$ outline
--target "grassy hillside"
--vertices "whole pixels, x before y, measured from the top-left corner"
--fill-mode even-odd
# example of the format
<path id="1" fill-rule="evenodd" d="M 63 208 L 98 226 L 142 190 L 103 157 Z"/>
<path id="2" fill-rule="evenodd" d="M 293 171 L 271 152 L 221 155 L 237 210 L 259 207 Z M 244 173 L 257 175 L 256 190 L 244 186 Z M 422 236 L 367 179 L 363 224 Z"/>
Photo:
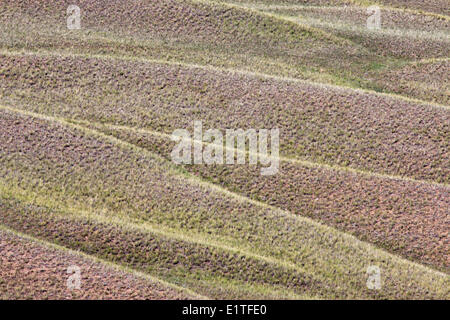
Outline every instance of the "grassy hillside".
<path id="1" fill-rule="evenodd" d="M 449 55 L 450 41 L 448 7 L 442 2 L 427 2 L 428 7 L 421 1 L 421 9 L 434 8 L 431 12 L 416 9 L 418 4 L 414 1 L 404 1 L 402 6 L 390 1 L 380 2 L 358 1 L 309 1 L 294 0 L 290 1 L 253 1 L 231 2 L 240 8 L 246 8 L 275 17 L 280 20 L 289 21 L 298 25 L 311 27 L 337 37 L 351 42 L 353 46 L 360 46 L 369 52 L 387 58 L 382 63 L 368 60 L 362 78 L 367 82 L 358 85 L 378 91 L 389 92 L 444 104 L 449 104 L 449 90 L 448 81 L 439 88 L 435 88 L 435 83 L 430 86 L 425 85 L 433 79 L 428 77 L 412 83 L 403 78 L 395 79 L 385 76 L 386 72 L 395 72 L 400 73 L 404 69 L 422 60 L 427 61 L 433 60 L 446 61 Z M 367 22 L 369 15 L 366 8 L 371 5 L 378 5 L 381 9 L 380 14 L 381 30 L 372 30 L 367 28 Z M 448 78 L 448 74 L 444 74 L 444 78 Z"/>
<path id="2" fill-rule="evenodd" d="M 266 205 L 239 197 L 178 171 L 171 164 L 142 149 L 54 119 L 29 116 L 2 109 L 2 138 L 8 132 L 15 137 L 13 144 L 3 140 L 2 158 L 2 224 L 50 241 L 132 267 L 176 284 L 193 289 L 199 294 L 215 298 L 234 297 L 297 298 L 301 297 L 344 298 L 391 298 L 446 297 L 446 275 L 406 261 L 330 228 Z M 380 264 L 386 273 L 386 289 L 375 293 L 365 288 L 365 270 L 369 264 Z"/>
<path id="3" fill-rule="evenodd" d="M 118 299 L 122 300 L 135 299 L 197 299 L 202 297 L 171 285 L 161 283 L 148 276 L 122 268 L 64 248 L 0 227 L 0 248 L 2 253 L 0 260 L 2 267 L 0 271 L 0 300 L 15 299 Z M 79 288 L 71 292 L 66 289 L 68 266 L 78 266 L 83 272 Z"/>
<path id="4" fill-rule="evenodd" d="M 390 251 L 444 270 L 448 267 L 448 255 L 445 242 L 447 226 L 440 223 L 448 220 L 447 212 L 449 192 L 446 186 L 420 182 L 402 178 L 356 171 L 343 167 L 334 167 L 286 158 L 281 158 L 281 174 L 269 179 L 260 176 L 260 167 L 219 165 L 185 166 L 186 170 L 202 178 L 225 187 L 229 190 L 262 202 L 287 210 L 292 213 L 316 219 L 376 244 Z M 170 136 L 163 136 L 159 133 L 146 130 L 137 130 L 133 128 L 89 123 L 89 126 L 157 153 L 169 160 L 175 143 L 170 140 Z"/>
<path id="5" fill-rule="evenodd" d="M 205 128 L 269 128 L 277 126 L 283 131 L 280 146 L 283 155 L 292 158 L 351 167 L 357 169 L 432 181 L 448 184 L 450 180 L 449 153 L 449 116 L 448 107 L 436 107 L 389 97 L 307 83 L 240 74 L 227 73 L 195 67 L 129 60 L 47 55 L 43 56 L 14 54 L 3 56 L 4 66 L 0 83 L 0 102 L 44 114 L 104 123 L 141 127 L 169 134 L 178 128 L 192 128 L 194 120 L 203 120 Z"/>
<path id="6" fill-rule="evenodd" d="M 375 31 L 367 28 L 367 22 L 369 15 L 366 7 L 354 6 L 337 7 L 317 6 L 279 6 L 249 5 L 259 11 L 278 14 L 282 18 L 326 30 L 328 32 L 361 45 L 375 53 L 388 57 L 393 57 L 406 60 L 443 57 L 448 57 L 450 37 L 448 31 L 450 18 L 446 19 L 438 15 L 429 15 L 419 12 L 413 12 L 395 9 L 384 8 L 380 10 L 380 17 L 381 29 Z"/>
<path id="7" fill-rule="evenodd" d="M 356 5 L 366 7 L 376 5 L 385 8 L 394 8 L 404 10 L 420 12 L 426 14 L 432 13 L 444 16 L 450 16 L 450 10 L 448 6 L 448 1 L 444 0 L 429 0 L 425 1 L 417 0 L 233 0 L 234 3 L 257 4 L 262 4 L 275 6 L 276 5 L 294 5 L 317 6 L 341 6 Z M 224 0 L 215 0 L 219 2 Z"/>
<path id="8" fill-rule="evenodd" d="M 122 1 L 109 2 L 101 1 L 79 2 L 83 15 L 83 29 L 75 31 L 66 29 L 66 9 L 71 1 L 48 1 L 43 4 L 38 2 L 4 1 L 0 7 L 3 18 L 1 22 L 3 33 L 0 45 L 10 50 L 40 50 L 77 53 L 102 54 L 151 58 L 246 70 L 299 78 L 378 91 L 391 92 L 386 85 L 375 83 L 366 73 L 401 67 L 412 57 L 397 54 L 381 57 L 375 48 L 381 47 L 384 52 L 392 46 L 392 39 L 381 38 L 374 42 L 370 40 L 368 46 L 352 36 L 346 37 L 308 24 L 295 18 L 265 12 L 243 6 L 205 0 L 179 1 L 175 0 L 141 1 L 130 3 Z M 435 43 L 426 39 L 426 47 L 411 38 L 399 49 L 416 44 L 419 51 L 431 52 L 433 57 L 448 54 L 448 37 Z M 428 101 L 443 102 L 433 98 Z M 410 48 L 401 52 L 412 52 Z"/>
<path id="9" fill-rule="evenodd" d="M 443 1 L 377 1 L 383 8 L 383 29 L 374 32 L 366 29 L 366 8 L 375 1 L 223 1 L 199 0 L 78 1 L 82 13 L 81 30 L 68 30 L 66 24 L 68 1 L 27 1 L 7 0 L 0 2 L 0 230 L 0 261 L 0 299 L 38 298 L 42 287 L 49 287 L 44 298 L 259 299 L 450 299 L 448 230 L 450 199 L 450 117 L 448 9 Z M 276 176 L 260 176 L 261 165 L 177 165 L 170 160 L 175 143 L 170 138 L 175 129 L 193 130 L 193 122 L 201 120 L 205 129 L 280 129 L 280 170 Z M 66 261 L 83 267 L 89 280 L 84 291 L 67 292 L 64 281 Z M 367 267 L 378 266 L 382 271 L 382 290 L 368 290 Z M 106 276 L 113 278 L 111 291 L 105 292 L 100 285 Z M 36 270 L 43 266 L 55 275 L 46 280 Z M 10 272 L 20 266 L 26 277 Z"/>

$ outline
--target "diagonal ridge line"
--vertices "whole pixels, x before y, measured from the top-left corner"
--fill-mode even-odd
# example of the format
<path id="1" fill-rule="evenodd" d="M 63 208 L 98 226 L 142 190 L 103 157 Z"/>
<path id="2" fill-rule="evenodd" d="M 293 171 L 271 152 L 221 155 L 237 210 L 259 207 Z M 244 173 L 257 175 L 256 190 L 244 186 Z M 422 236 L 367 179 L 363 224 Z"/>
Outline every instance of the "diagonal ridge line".
<path id="1" fill-rule="evenodd" d="M 416 179 L 406 176 L 388 174 L 353 168 L 349 167 L 329 164 L 281 156 L 277 158 L 272 156 L 264 155 L 257 152 L 244 151 L 236 148 L 229 148 L 225 146 L 221 146 L 225 150 L 232 150 L 238 153 L 243 153 L 247 155 L 257 155 L 258 157 L 262 157 L 266 159 L 275 160 L 279 159 L 282 162 L 290 163 L 313 168 L 325 169 L 327 170 L 348 172 L 365 176 L 382 178 L 392 180 L 398 180 L 416 183 L 432 185 L 440 187 L 449 188 L 450 184 L 437 182 L 426 180 Z M 92 122 L 88 121 L 71 119 L 71 121 L 75 121 L 82 125 L 104 126 L 114 130 L 123 130 L 132 131 L 137 133 L 148 134 L 170 140 L 171 139 L 171 135 L 164 133 L 142 128 L 138 128 L 126 126 Z M 219 146 L 218 144 L 212 143 L 208 143 L 190 138 L 184 138 L 182 139 L 197 144 Z"/>
<path id="2" fill-rule="evenodd" d="M 293 214 L 290 212 L 262 202 L 237 194 L 217 185 L 203 180 L 189 173 L 185 174 L 176 166 L 162 157 L 143 148 L 93 129 L 87 128 L 81 125 L 74 124 L 60 118 L 43 115 L 6 106 L 0 104 L 0 109 L 27 116 L 47 121 L 51 123 L 57 123 L 63 126 L 73 128 L 98 137 L 118 146 L 146 154 L 163 163 L 168 172 L 181 180 L 186 181 L 228 196 L 244 203 L 248 203 L 256 206 L 260 208 L 271 210 L 272 213 L 280 216 L 292 218 L 311 225 L 325 232 L 329 232 L 337 234 L 354 243 L 365 246 L 370 251 L 378 251 L 383 253 L 392 257 L 397 261 L 402 261 L 408 264 L 416 266 L 427 272 L 431 272 L 440 276 L 447 276 L 447 274 L 424 265 L 407 259 L 399 255 L 389 252 L 370 243 L 359 239 L 348 233 L 322 223 L 310 218 Z"/>
<path id="3" fill-rule="evenodd" d="M 65 57 L 120 61 L 126 61 L 175 66 L 187 68 L 204 70 L 211 72 L 228 73 L 235 74 L 257 78 L 271 79 L 277 81 L 297 83 L 314 86 L 318 88 L 325 88 L 352 91 L 361 94 L 367 94 L 389 98 L 419 104 L 438 109 L 450 110 L 450 106 L 430 102 L 414 98 L 410 98 L 399 94 L 377 92 L 372 90 L 332 84 L 283 76 L 278 76 L 259 72 L 249 71 L 238 69 L 217 67 L 206 65 L 202 65 L 177 61 L 170 61 L 159 59 L 138 58 L 130 56 L 99 54 L 70 53 L 62 51 L 55 51 L 41 50 L 37 51 L 21 50 L 9 50 L 0 48 L 0 54 L 11 56 L 21 56 L 28 55 L 50 57 Z"/>
<path id="4" fill-rule="evenodd" d="M 147 273 L 145 273 L 123 265 L 121 265 L 93 256 L 81 251 L 76 251 L 66 247 L 44 240 L 35 237 L 28 234 L 23 233 L 10 228 L 0 223 L 0 230 L 14 235 L 19 237 L 39 244 L 45 246 L 43 247 L 51 248 L 68 253 L 72 255 L 81 257 L 86 259 L 109 267 L 117 271 L 120 271 L 137 276 L 139 278 L 164 285 L 165 286 L 187 294 L 197 299 L 210 300 L 210 298 L 206 296 L 198 294 L 192 290 L 166 281 L 158 278 Z"/>

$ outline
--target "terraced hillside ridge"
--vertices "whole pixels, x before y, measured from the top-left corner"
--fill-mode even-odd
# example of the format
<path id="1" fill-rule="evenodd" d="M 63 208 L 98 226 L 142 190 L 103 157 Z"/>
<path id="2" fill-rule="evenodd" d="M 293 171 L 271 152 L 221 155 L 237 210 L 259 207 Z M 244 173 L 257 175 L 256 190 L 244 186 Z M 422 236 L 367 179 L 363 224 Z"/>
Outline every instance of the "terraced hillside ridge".
<path id="1" fill-rule="evenodd" d="M 414 10 L 409 2 L 404 9 L 393 6 L 387 6 L 380 3 L 372 3 L 380 6 L 381 30 L 372 30 L 367 27 L 367 21 L 370 14 L 367 12 L 370 2 L 362 1 L 337 1 L 333 2 L 309 1 L 293 1 L 245 1 L 236 3 L 239 7 L 249 8 L 266 14 L 275 15 L 278 19 L 290 21 L 297 24 L 306 25 L 321 30 L 338 37 L 346 39 L 365 48 L 370 51 L 387 58 L 394 58 L 397 62 L 387 67 L 382 63 L 373 62 L 371 70 L 364 76 L 365 80 L 371 79 L 371 87 L 375 90 L 382 90 L 408 96 L 412 96 L 425 100 L 448 104 L 448 97 L 449 93 L 448 80 L 442 91 L 435 93 L 434 86 L 429 92 L 425 85 L 431 78 L 424 82 L 412 84 L 403 81 L 399 84 L 390 77 L 384 77 L 385 73 L 394 70 L 402 70 L 405 65 L 412 64 L 418 60 L 445 59 L 449 56 L 450 40 L 449 25 L 450 17 L 445 15 L 432 13 L 421 10 Z M 446 72 L 446 78 L 450 77 Z M 374 78 L 379 80 L 374 82 Z"/>
<path id="2" fill-rule="evenodd" d="M 2 207 L 1 223 L 9 228 L 139 270 L 161 279 L 192 290 L 203 296 L 221 298 L 439 298 L 447 297 L 447 275 L 397 257 L 335 230 L 275 208 L 233 194 L 181 172 L 170 163 L 148 152 L 110 137 L 60 121 L 43 117 L 30 116 L 3 109 L 1 130 L 2 164 L 0 168 Z M 380 265 L 385 271 L 385 290 L 377 293 L 366 288 L 366 267 L 373 264 Z"/>
<path id="3" fill-rule="evenodd" d="M 386 8 L 380 9 L 380 17 L 381 29 L 375 31 L 367 27 L 368 13 L 366 7 L 354 6 L 337 6 L 333 7 L 321 6 L 266 6 L 250 5 L 250 7 L 265 12 L 278 14 L 283 18 L 304 24 L 323 29 L 337 36 L 345 38 L 362 45 L 372 51 L 384 56 L 391 56 L 409 59 L 420 59 L 444 57 L 448 56 L 450 37 L 448 30 L 450 18 L 446 19 L 438 15 L 429 15 L 419 12 L 415 12 Z"/>
<path id="4" fill-rule="evenodd" d="M 450 90 L 449 79 L 450 60 L 447 58 L 443 59 L 436 59 L 422 60 L 406 65 L 402 68 L 395 69 L 385 73 L 383 76 L 379 75 L 373 76 L 381 83 L 385 83 L 387 77 L 393 80 L 388 82 L 396 85 L 387 84 L 392 87 L 388 90 L 401 94 L 408 94 L 412 96 L 420 97 L 425 100 L 434 101 L 439 101 L 449 103 Z"/>
<path id="5" fill-rule="evenodd" d="M 439 15 L 446 16 L 450 16 L 450 9 L 446 0 L 431 0 L 427 1 L 415 0 L 233 0 L 234 3 L 255 4 L 260 4 L 276 6 L 279 5 L 294 5 L 317 6 L 343 6 L 356 5 L 366 7 L 376 5 L 385 8 L 393 8 L 424 13 L 433 13 Z M 220 2 L 225 0 L 216 0 Z"/>
<path id="6" fill-rule="evenodd" d="M 102 263 L 94 261 L 79 254 L 62 249 L 57 249 L 54 245 L 48 244 L 1 229 L 0 234 L 0 248 L 2 253 L 0 257 L 0 299 L 7 299 L 135 299 L 179 299 L 198 298 L 198 296 L 186 294 L 182 290 L 178 290 L 133 274 L 118 270 Z M 81 277 L 79 288 L 75 287 L 69 288 L 67 282 L 73 273 L 74 267 L 79 268 Z"/>
<path id="7" fill-rule="evenodd" d="M 287 163 L 282 168 L 282 174 L 269 180 L 258 176 L 256 168 L 221 166 L 217 168 L 194 166 L 188 169 L 202 172 L 202 176 L 256 200 L 261 199 L 294 213 L 322 219 L 355 234 L 392 250 L 444 269 L 448 267 L 448 254 L 445 243 L 447 222 L 449 168 L 448 163 L 448 112 L 444 109 L 419 106 L 389 99 L 385 110 L 392 114 L 387 121 L 380 118 L 379 96 L 367 110 L 375 123 L 368 121 L 360 102 L 355 102 L 353 108 L 347 105 L 353 99 L 368 99 L 367 95 L 335 90 L 334 98 L 322 87 L 213 72 L 190 68 L 136 62 L 30 56 L 4 56 L 11 67 L 1 83 L 2 100 L 11 105 L 18 106 L 25 103 L 22 108 L 51 115 L 56 115 L 85 123 L 104 123 L 110 127 L 101 131 L 111 134 L 110 126 L 126 124 L 129 129 L 114 136 L 155 151 L 168 160 L 175 143 L 170 142 L 170 133 L 178 127 L 191 127 L 194 120 L 203 120 L 207 126 L 214 128 L 248 128 L 248 124 L 262 128 L 270 127 L 275 119 L 266 110 L 279 109 L 277 123 L 282 129 L 282 151 L 287 157 Z M 405 130 L 395 137 L 399 147 L 387 151 L 382 143 L 391 135 L 394 127 Z M 165 140 L 155 141 L 154 136 L 133 131 L 133 126 L 140 126 L 167 135 Z M 45 96 L 27 95 L 20 87 L 26 88 L 28 81 L 33 83 L 36 92 L 43 92 Z M 371 149 L 367 148 L 371 135 L 362 130 L 371 126 L 379 129 L 374 135 L 374 144 Z M 326 169 L 321 162 L 336 163 L 336 158 L 342 158 L 340 170 Z M 329 109 L 337 114 L 324 113 L 323 97 L 325 91 L 331 104 Z M 75 77 L 78 84 L 66 88 L 65 73 Z M 93 84 L 99 76 L 94 72 L 85 77 L 76 70 L 98 70 L 102 80 Z M 428 131 L 417 132 L 416 128 L 428 118 L 430 122 Z M 376 175 L 383 172 L 383 168 L 390 168 L 383 173 L 397 175 L 402 181 Z M 90 106 L 78 103 L 89 97 L 97 97 Z M 400 170 L 405 170 L 405 160 L 410 164 L 409 171 L 393 171 L 394 160 Z M 361 130 L 352 131 L 358 118 L 362 118 Z M 243 90 L 260 92 L 258 96 L 242 95 Z M 444 139 L 440 142 L 429 138 L 431 133 Z M 318 99 L 317 108 L 311 109 L 311 99 Z M 409 107 L 412 115 L 398 118 Z M 417 140 L 410 140 L 414 134 L 424 147 L 418 149 Z M 340 128 L 327 128 L 335 123 L 339 119 Z M 63 66 L 64 74 L 51 66 Z M 354 188 L 354 179 L 361 181 L 358 188 Z M 316 161 L 315 168 L 307 165 L 311 160 Z M 342 119 L 350 119 L 347 129 Z M 114 84 L 113 79 L 119 79 L 120 87 Z M 360 146 L 354 143 L 360 135 Z M 361 159 L 362 152 L 371 152 Z M 425 181 L 404 181 L 413 178 Z M 322 158 L 326 151 L 329 161 Z M 164 110 L 172 110 L 171 114 L 164 114 Z M 320 148 L 313 153 L 311 146 Z M 300 146 L 310 146 L 303 151 Z M 199 105 L 189 106 L 190 101 Z M 138 70 L 135 74 L 126 70 Z M 330 153 L 335 145 L 336 153 Z M 319 113 L 324 120 L 316 118 Z M 380 183 L 384 186 L 380 194 Z M 316 176 L 311 182 L 309 176 Z M 76 93 L 74 100 L 71 91 Z M 259 110 L 250 107 L 259 106 Z"/>
<path id="8" fill-rule="evenodd" d="M 64 0 L 35 1 L 5 0 L 0 2 L 0 227 L 0 299 L 450 299 L 450 95 L 448 6 L 443 1 L 299 0 L 193 0 L 81 1 L 81 30 L 67 29 L 67 6 L 73 2 Z M 202 121 L 203 130 L 215 129 L 222 133 L 229 129 L 280 129 L 280 153 L 263 156 L 255 150 L 232 150 L 245 155 L 246 164 L 180 165 L 172 160 L 174 130 L 185 129 L 192 133 L 195 121 Z M 279 161 L 279 171 L 273 176 L 261 176 L 262 164 L 247 165 L 250 155 Z M 368 6 L 376 4 L 382 8 L 382 29 L 369 31 L 366 24 Z M 73 290 L 67 287 L 69 264 L 81 267 L 82 288 Z M 374 291 L 368 284 L 368 271 L 375 266 L 381 271 L 380 289 Z M 193 146 L 214 146 L 208 142 L 190 139 Z"/>
<path id="9" fill-rule="evenodd" d="M 415 10 L 422 12 L 427 12 L 434 13 L 447 16 L 450 16 L 450 10 L 449 6 L 448 1 L 444 0 L 432 0 L 428 1 L 412 0 L 379 0 L 372 2 L 375 4 L 380 4 L 386 6 L 390 6 L 396 8 L 404 9 Z"/>
<path id="10" fill-rule="evenodd" d="M 448 271 L 449 257 L 446 243 L 448 239 L 447 228 L 449 221 L 448 211 L 450 194 L 448 187 L 414 181 L 399 180 L 392 177 L 382 176 L 329 167 L 308 162 L 282 158 L 280 173 L 271 179 L 260 176 L 260 167 L 219 165 L 211 166 L 205 165 L 185 166 L 185 169 L 199 177 L 223 186 L 230 190 L 258 201 L 262 201 L 293 213 L 320 220 L 385 248 L 390 251 L 438 268 Z M 89 126 L 110 135 L 157 153 L 170 161 L 170 154 L 175 145 L 170 136 L 151 131 L 120 126 L 103 125 L 90 123 Z"/>
<path id="11" fill-rule="evenodd" d="M 281 131 L 280 149 L 283 155 L 292 158 L 351 167 L 357 169 L 395 175 L 447 184 L 450 182 L 450 133 L 449 129 L 450 115 L 448 107 L 438 107 L 345 89 L 292 81 L 178 65 L 129 60 L 47 55 L 13 55 L 1 55 L 4 67 L 0 81 L 0 103 L 44 114 L 104 123 L 142 127 L 168 134 L 179 128 L 192 128 L 194 120 L 202 120 L 205 128 L 225 129 L 230 128 L 271 128 L 277 126 Z"/>
<path id="12" fill-rule="evenodd" d="M 66 10 L 71 1 L 26 2 L 9 0 L 0 3 L 0 14 L 4 17 L 0 23 L 3 31 L 0 47 L 12 50 L 54 50 L 75 53 L 103 54 L 151 58 L 229 68 L 287 76 L 390 93 L 386 85 L 380 85 L 367 76 L 367 72 L 381 72 L 402 66 L 415 58 L 386 53 L 384 57 L 373 51 L 374 47 L 366 48 L 361 44 L 297 20 L 225 3 L 202 0 L 181 1 L 177 0 L 139 1 L 79 1 L 83 14 L 83 28 L 79 30 L 68 30 L 66 26 Z M 437 53 L 426 58 L 445 55 L 448 50 L 448 43 L 441 41 L 434 44 L 427 40 L 430 45 L 417 47 Z M 387 39 L 379 48 L 390 44 L 392 39 Z M 410 41 L 408 45 L 417 45 L 416 40 Z M 411 52 L 410 48 L 403 47 L 403 52 Z"/>
<path id="13" fill-rule="evenodd" d="M 402 69 L 404 65 L 422 59 L 446 59 L 449 54 L 450 42 L 449 25 L 450 17 L 409 9 L 400 9 L 389 7 L 380 7 L 381 30 L 372 30 L 367 28 L 367 20 L 369 16 L 366 6 L 352 4 L 348 5 L 337 4 L 333 6 L 308 4 L 266 4 L 262 2 L 239 3 L 239 5 L 270 14 L 275 14 L 279 18 L 284 19 L 323 30 L 338 37 L 347 39 L 366 48 L 371 51 L 383 56 L 398 59 L 398 65 L 392 65 L 386 68 L 381 64 L 374 64 L 374 68 L 368 73 L 374 73 L 374 78 L 380 78 L 382 83 L 374 84 L 374 88 L 382 88 L 386 91 L 415 97 L 429 101 L 439 101 L 448 105 L 448 96 L 449 88 L 447 84 L 443 92 L 431 97 L 429 92 L 425 94 L 427 88 L 423 89 L 421 94 L 416 90 L 411 90 L 403 81 L 400 85 L 388 77 L 384 78 L 385 73 L 394 69 Z M 447 96 L 443 101 L 439 95 L 443 94 Z M 420 84 L 425 85 L 426 81 Z M 391 89 L 396 86 L 396 90 Z"/>

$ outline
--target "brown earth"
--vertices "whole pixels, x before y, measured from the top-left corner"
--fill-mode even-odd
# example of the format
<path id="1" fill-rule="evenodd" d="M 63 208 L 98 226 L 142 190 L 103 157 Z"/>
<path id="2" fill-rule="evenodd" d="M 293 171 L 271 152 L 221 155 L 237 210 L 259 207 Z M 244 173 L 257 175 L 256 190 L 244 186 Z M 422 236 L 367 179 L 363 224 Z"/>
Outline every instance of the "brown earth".
<path id="1" fill-rule="evenodd" d="M 106 299 L 110 300 L 137 299 L 165 300 L 170 299 L 189 299 L 188 295 L 168 287 L 110 267 L 75 254 L 49 247 L 37 242 L 31 241 L 0 229 L 0 299 Z M 80 268 L 81 281 L 80 289 L 70 289 L 67 284 L 69 278 L 74 272 L 67 269 L 75 265 Z"/>

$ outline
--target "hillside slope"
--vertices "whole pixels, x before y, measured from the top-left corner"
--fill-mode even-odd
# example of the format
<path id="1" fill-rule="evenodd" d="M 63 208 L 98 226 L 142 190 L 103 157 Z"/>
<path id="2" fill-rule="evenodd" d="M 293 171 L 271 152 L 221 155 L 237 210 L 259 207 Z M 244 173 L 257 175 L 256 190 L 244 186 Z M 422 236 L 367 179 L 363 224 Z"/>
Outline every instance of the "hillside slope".
<path id="1" fill-rule="evenodd" d="M 0 249 L 2 253 L 0 257 L 0 299 L 33 299 L 37 300 L 56 299 L 118 299 L 122 300 L 135 299 L 156 299 L 160 300 L 198 298 L 195 294 L 189 294 L 154 281 L 150 280 L 144 276 L 114 268 L 109 265 L 84 256 L 26 236 L 20 235 L 2 228 L 0 232 Z M 80 285 L 72 290 L 67 287 L 67 277 L 74 274 L 74 270 L 80 270 Z"/>
<path id="2" fill-rule="evenodd" d="M 383 29 L 376 31 L 366 30 L 366 9 L 375 1 L 269 0 L 230 1 L 196 0 L 81 1 L 81 30 L 67 29 L 67 8 L 71 0 L 29 1 L 7 0 L 0 2 L 0 238 L 0 280 L 0 299 L 74 298 L 205 299 L 450 299 L 449 211 L 450 203 L 450 144 L 449 31 L 445 2 L 434 0 L 422 5 L 417 1 L 382 1 Z M 274 176 L 261 176 L 261 165 L 179 165 L 171 161 L 175 143 L 170 135 L 177 129 L 193 130 L 194 121 L 201 121 L 204 129 L 280 129 L 279 171 Z M 65 271 L 69 262 L 82 266 L 86 288 L 83 292 L 67 290 Z M 367 284 L 369 269 L 379 267 L 382 281 L 381 290 L 370 290 Z M 108 277 L 114 280 L 110 291 L 103 290 L 101 284 Z M 190 140 L 194 146 L 215 146 L 204 141 Z M 245 159 L 262 154 L 245 149 Z"/>
<path id="3" fill-rule="evenodd" d="M 38 117 L 3 109 L 1 113 L 2 160 L 1 170 L 2 224 L 19 231 L 131 267 L 212 298 L 316 298 L 447 298 L 447 275 L 396 257 L 347 235 L 304 218 L 240 197 L 171 169 L 172 165 L 146 151 L 82 128 L 78 128 L 56 119 Z M 385 278 L 384 290 L 375 293 L 366 288 L 365 274 L 367 267 L 374 264 L 381 267 Z"/>
<path id="4" fill-rule="evenodd" d="M 388 85 L 374 82 L 367 74 L 403 66 L 406 58 L 401 55 L 380 56 L 376 49 L 380 43 L 366 47 L 351 37 L 346 38 L 341 35 L 306 24 L 301 21 L 244 7 L 210 1 L 187 1 L 169 0 L 128 2 L 117 0 L 113 2 L 97 1 L 79 2 L 82 9 L 82 30 L 68 30 L 66 25 L 68 1 L 48 1 L 43 4 L 9 0 L 0 5 L 2 35 L 0 44 L 3 49 L 49 50 L 76 53 L 103 54 L 159 59 L 253 71 L 379 91 L 390 92 Z M 420 50 L 435 52 L 432 57 L 448 54 L 448 36 L 445 41 L 438 41 L 434 47 L 419 45 Z M 392 43 L 391 39 L 380 38 L 382 48 Z M 405 45 L 416 45 L 416 41 L 410 38 Z M 442 104 L 442 100 L 430 99 Z M 401 52 L 412 52 L 409 48 Z M 419 95 L 420 99 L 427 98 Z"/>

